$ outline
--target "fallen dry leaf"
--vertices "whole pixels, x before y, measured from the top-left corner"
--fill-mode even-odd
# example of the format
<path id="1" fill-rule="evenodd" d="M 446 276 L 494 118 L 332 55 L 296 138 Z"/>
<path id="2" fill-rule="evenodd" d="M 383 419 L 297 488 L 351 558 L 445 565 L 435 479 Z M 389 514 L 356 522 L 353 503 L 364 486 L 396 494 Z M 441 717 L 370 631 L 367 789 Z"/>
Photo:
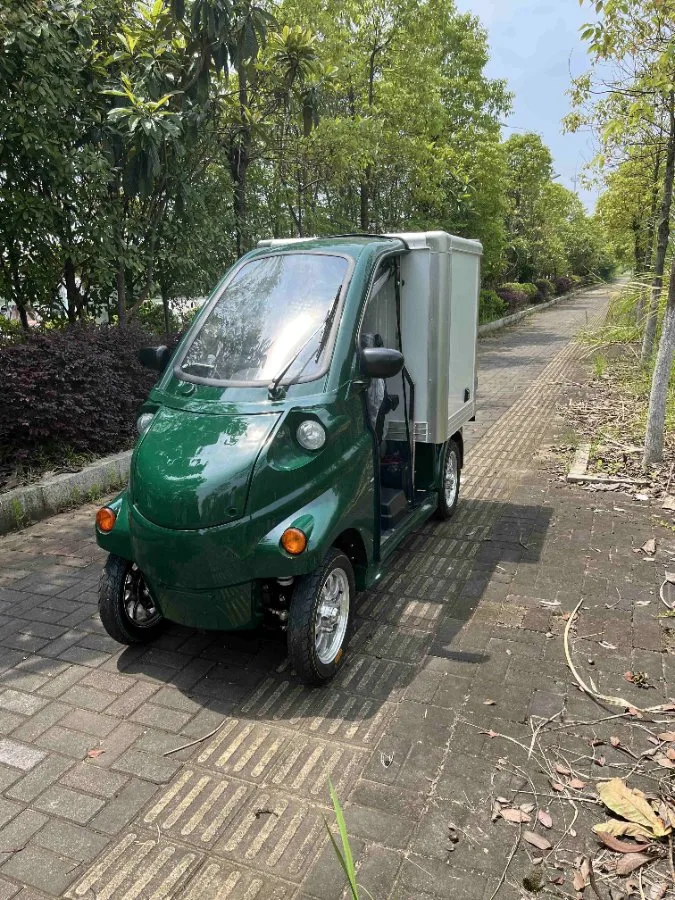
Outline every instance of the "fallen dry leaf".
<path id="1" fill-rule="evenodd" d="M 666 731 L 657 735 L 659 741 L 666 742 L 675 742 L 675 732 L 671 731 Z"/>
<path id="2" fill-rule="evenodd" d="M 641 550 L 647 554 L 651 555 L 655 554 L 656 550 L 656 539 L 652 538 L 645 542 L 646 543 L 642 546 Z"/>
<path id="3" fill-rule="evenodd" d="M 566 790 L 565 789 L 564 785 L 559 782 L 557 782 L 551 781 L 551 786 L 554 791 L 559 792 L 563 792 Z"/>
<path id="4" fill-rule="evenodd" d="M 610 737 L 610 742 L 612 746 L 612 747 L 617 748 L 619 747 L 621 743 L 619 738 L 615 736 Z"/>
<path id="5" fill-rule="evenodd" d="M 104 754 L 106 750 L 98 748 L 94 748 L 87 751 L 87 758 L 97 758 Z"/>
<path id="6" fill-rule="evenodd" d="M 613 650 L 618 650 L 617 646 L 603 640 L 603 641 L 598 642 L 600 647 L 601 645 L 604 649 Z"/>
<path id="7" fill-rule="evenodd" d="M 483 701 L 483 705 L 486 705 L 491 706 L 496 704 L 496 701 L 495 701 L 491 699 L 487 699 Z"/>
<path id="8" fill-rule="evenodd" d="M 562 765 L 557 763 L 554 767 L 555 773 L 565 776 L 571 775 L 571 771 L 566 767 Z"/>
<path id="9" fill-rule="evenodd" d="M 627 875 L 644 865 L 652 860 L 652 857 L 643 853 L 633 853 L 625 855 L 618 860 L 616 868 L 616 874 L 620 876 Z"/>
<path id="10" fill-rule="evenodd" d="M 544 827 L 548 828 L 552 828 L 553 820 L 549 813 L 543 810 L 539 810 L 537 816 L 538 820 Z"/>
<path id="11" fill-rule="evenodd" d="M 648 900 L 660 900 L 664 897 L 668 890 L 668 886 L 667 882 L 660 882 L 652 885 L 649 891 Z"/>
<path id="12" fill-rule="evenodd" d="M 654 758 L 657 763 L 664 768 L 669 769 L 675 769 L 675 762 L 671 759 L 663 755 L 659 755 Z"/>
<path id="13" fill-rule="evenodd" d="M 632 841 L 622 841 L 612 835 L 601 832 L 596 832 L 599 841 L 610 849 L 616 852 L 627 854 L 637 853 L 645 850 L 649 847 L 649 843 L 638 844 Z"/>
<path id="14" fill-rule="evenodd" d="M 558 885 L 562 885 L 566 882 L 563 876 L 559 876 L 555 878 L 550 878 L 549 881 L 550 884 Z"/>
<path id="15" fill-rule="evenodd" d="M 524 803 L 519 806 L 519 809 L 527 814 L 532 813 L 535 808 L 535 804 L 531 803 Z"/>
<path id="16" fill-rule="evenodd" d="M 523 839 L 533 846 L 542 851 L 545 851 L 551 848 L 551 843 L 544 837 L 534 832 L 528 831 L 523 832 Z"/>
<path id="17" fill-rule="evenodd" d="M 634 822 L 645 827 L 656 837 L 666 836 L 671 831 L 656 814 L 651 807 L 642 791 L 630 789 L 621 778 L 615 778 L 605 782 L 598 782 L 597 791 L 603 803 L 616 814 L 629 821 Z"/>
<path id="18" fill-rule="evenodd" d="M 675 510 L 675 497 L 671 495 L 666 495 L 663 499 L 662 507 L 660 508 L 667 510 Z"/>
<path id="19" fill-rule="evenodd" d="M 671 805 L 671 804 L 661 800 L 659 804 L 658 813 L 660 817 L 666 825 L 672 828 L 675 827 L 675 810 Z"/>
<path id="20" fill-rule="evenodd" d="M 487 731 L 481 731 L 480 733 L 486 735 L 491 738 L 494 738 L 500 735 L 496 732 L 491 729 Z"/>
<path id="21" fill-rule="evenodd" d="M 614 819 L 609 819 L 608 821 L 593 826 L 593 831 L 597 834 L 603 833 L 616 837 L 620 836 L 638 838 L 651 838 L 652 834 L 650 830 L 641 825 L 631 822 Z"/>
<path id="22" fill-rule="evenodd" d="M 593 760 L 595 764 L 596 765 L 600 767 L 604 767 L 606 763 L 606 759 L 604 755 L 603 755 Z"/>
<path id="23" fill-rule="evenodd" d="M 531 820 L 530 816 L 519 809 L 513 808 L 502 808 L 500 812 L 501 817 L 510 822 L 516 824 L 525 823 L 529 823 Z"/>
<path id="24" fill-rule="evenodd" d="M 576 790 L 583 790 L 586 786 L 587 783 L 577 778 L 572 778 L 569 782 L 569 786 Z"/>

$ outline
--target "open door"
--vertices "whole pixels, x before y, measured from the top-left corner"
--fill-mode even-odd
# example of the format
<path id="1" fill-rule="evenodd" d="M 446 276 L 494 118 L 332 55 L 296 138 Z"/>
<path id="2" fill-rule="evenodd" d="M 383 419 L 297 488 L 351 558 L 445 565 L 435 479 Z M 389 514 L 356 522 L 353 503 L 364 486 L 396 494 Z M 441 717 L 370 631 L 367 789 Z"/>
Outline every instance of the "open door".
<path id="1" fill-rule="evenodd" d="M 375 438 L 379 485 L 381 534 L 384 536 L 406 518 L 410 511 L 414 500 L 414 443 L 411 427 L 413 419 L 414 386 L 405 367 L 400 375 L 387 379 L 371 379 L 367 390 L 366 399 L 369 420 Z M 360 332 L 361 347 L 387 347 L 405 352 L 401 345 L 400 322 L 400 267 L 398 258 L 389 258 L 381 263 L 371 289 Z M 398 421 L 403 417 L 404 434 L 389 429 L 389 415 L 395 411 Z"/>

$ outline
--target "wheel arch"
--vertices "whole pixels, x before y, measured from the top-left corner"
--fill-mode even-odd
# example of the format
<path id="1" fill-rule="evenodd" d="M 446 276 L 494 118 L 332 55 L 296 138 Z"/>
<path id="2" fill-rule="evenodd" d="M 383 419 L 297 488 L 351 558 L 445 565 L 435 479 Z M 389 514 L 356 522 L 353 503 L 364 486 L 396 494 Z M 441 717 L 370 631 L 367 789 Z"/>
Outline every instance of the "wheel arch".
<path id="1" fill-rule="evenodd" d="M 340 533 L 332 542 L 332 546 L 338 549 L 348 557 L 354 570 L 355 578 L 358 590 L 362 590 L 365 583 L 368 564 L 368 556 L 364 540 L 357 528 L 348 528 Z"/>
<path id="2" fill-rule="evenodd" d="M 459 430 L 452 435 L 451 440 L 455 440 L 457 442 L 459 449 L 459 460 L 460 470 L 464 465 L 464 441 L 462 432 L 463 431 Z"/>

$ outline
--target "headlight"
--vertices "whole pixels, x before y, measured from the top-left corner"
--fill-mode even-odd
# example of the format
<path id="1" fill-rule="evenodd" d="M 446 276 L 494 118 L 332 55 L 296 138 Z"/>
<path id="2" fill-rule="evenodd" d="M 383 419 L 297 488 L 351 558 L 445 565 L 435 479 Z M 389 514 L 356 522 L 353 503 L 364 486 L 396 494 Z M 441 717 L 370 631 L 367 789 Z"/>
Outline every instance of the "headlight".
<path id="1" fill-rule="evenodd" d="M 150 426 L 155 414 L 153 413 L 142 413 L 138 418 L 136 424 L 137 429 L 138 433 L 142 436 L 147 430 Z"/>
<path id="2" fill-rule="evenodd" d="M 304 448 L 311 451 L 316 451 L 323 447 L 326 441 L 326 433 L 322 425 L 313 420 L 304 420 L 298 427 L 296 431 L 296 437 L 299 444 Z"/>

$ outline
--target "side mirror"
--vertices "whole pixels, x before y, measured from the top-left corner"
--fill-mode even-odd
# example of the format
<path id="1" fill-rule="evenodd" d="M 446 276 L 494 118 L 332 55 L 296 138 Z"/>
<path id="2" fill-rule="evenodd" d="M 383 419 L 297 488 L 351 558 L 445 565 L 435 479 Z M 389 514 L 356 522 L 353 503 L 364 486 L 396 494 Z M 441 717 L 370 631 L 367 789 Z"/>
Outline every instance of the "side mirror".
<path id="1" fill-rule="evenodd" d="M 381 347 L 371 347 L 361 349 L 360 364 L 361 371 L 365 376 L 373 378 L 390 378 L 400 373 L 404 365 L 404 356 L 397 350 Z"/>
<path id="2" fill-rule="evenodd" d="M 168 347 L 163 345 L 161 346 L 141 348 L 138 353 L 139 362 L 145 367 L 159 372 L 163 372 L 167 365 L 172 355 Z"/>

